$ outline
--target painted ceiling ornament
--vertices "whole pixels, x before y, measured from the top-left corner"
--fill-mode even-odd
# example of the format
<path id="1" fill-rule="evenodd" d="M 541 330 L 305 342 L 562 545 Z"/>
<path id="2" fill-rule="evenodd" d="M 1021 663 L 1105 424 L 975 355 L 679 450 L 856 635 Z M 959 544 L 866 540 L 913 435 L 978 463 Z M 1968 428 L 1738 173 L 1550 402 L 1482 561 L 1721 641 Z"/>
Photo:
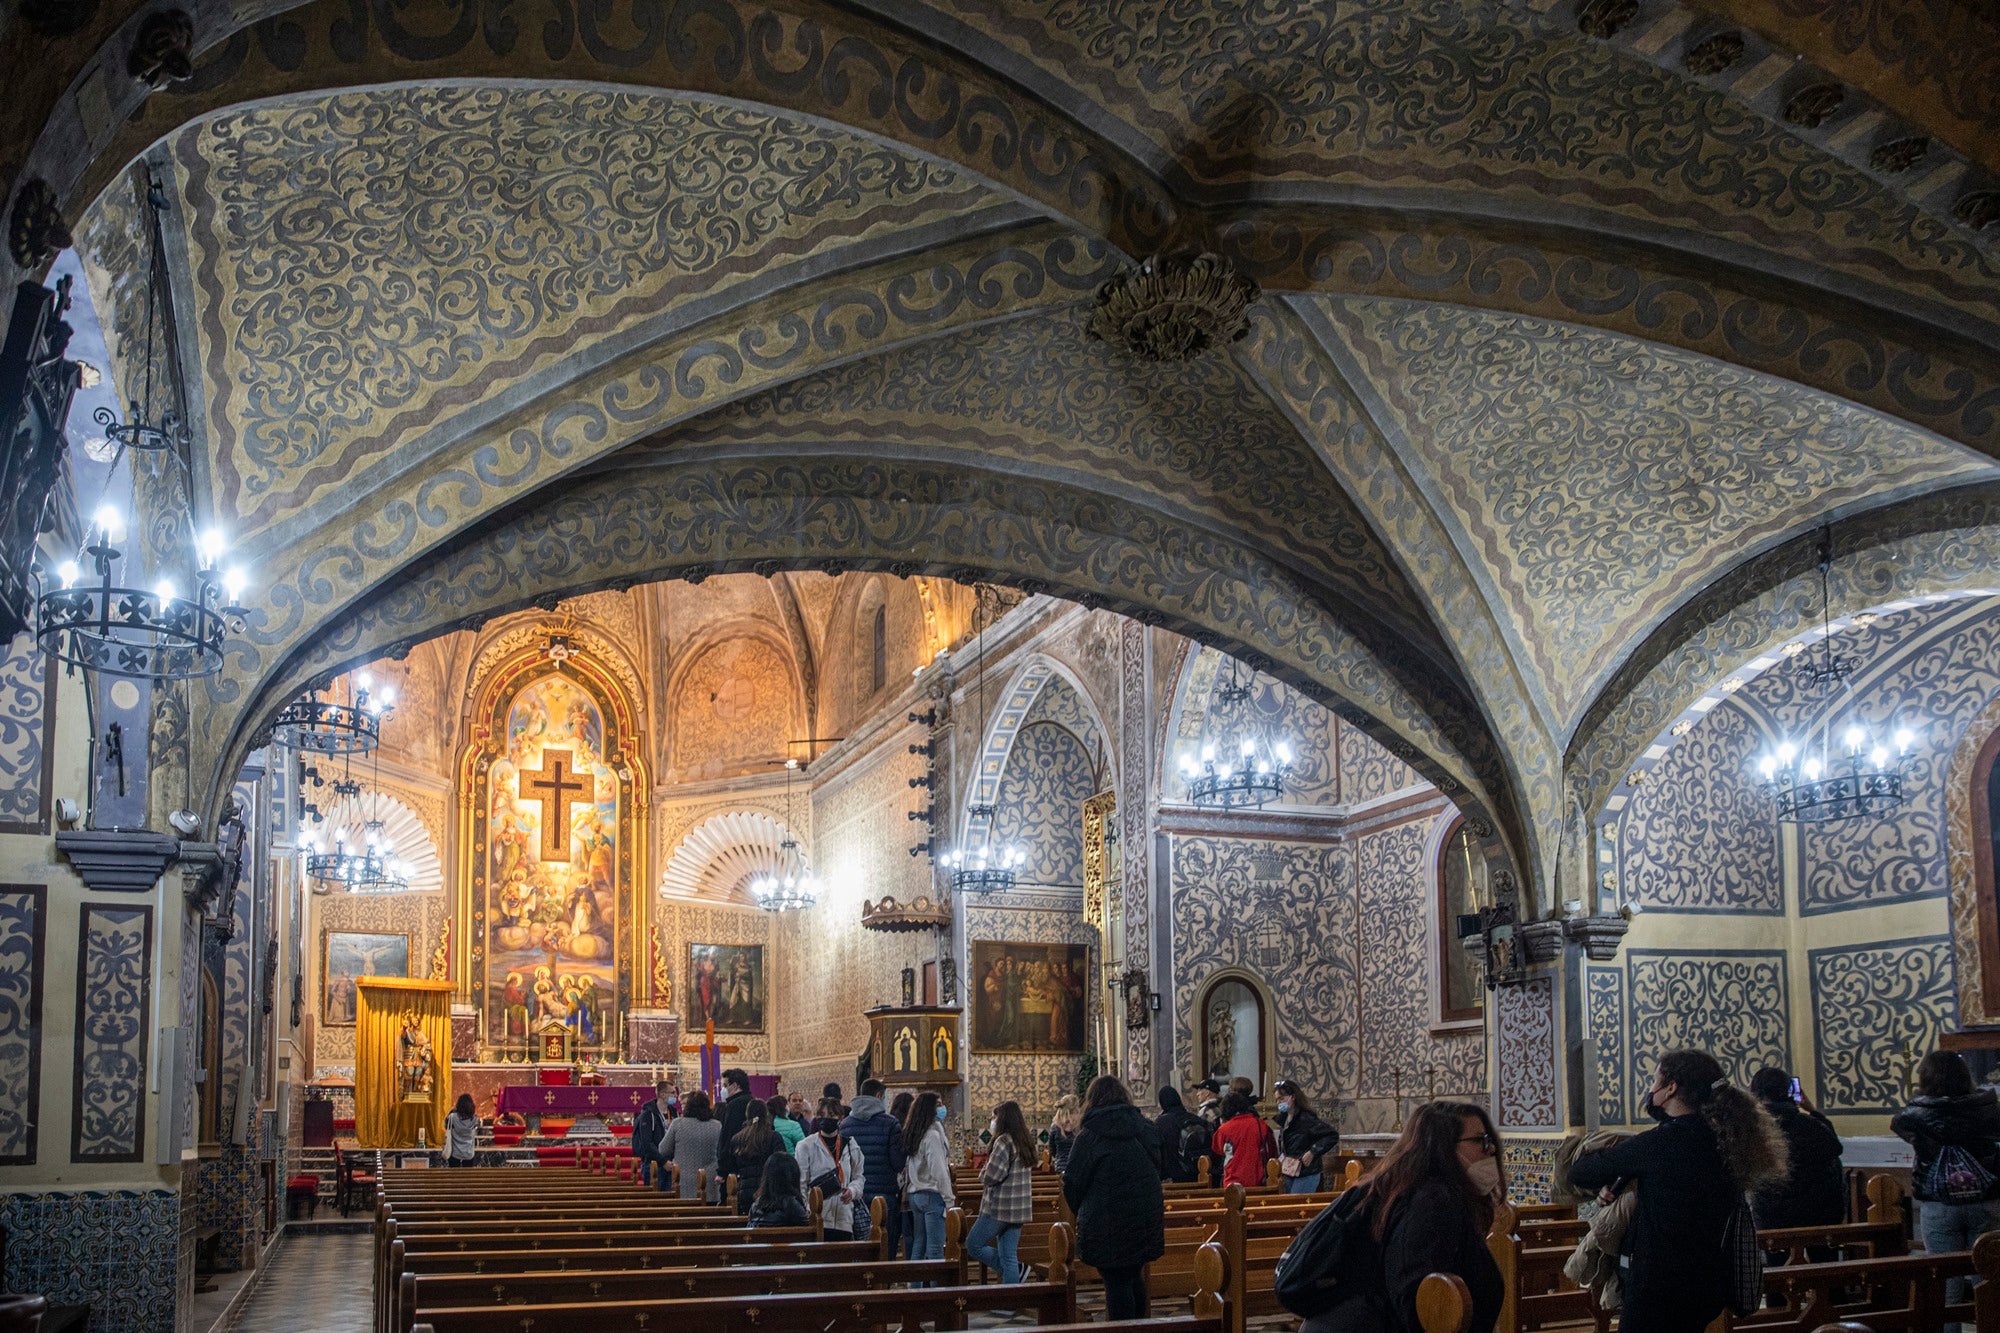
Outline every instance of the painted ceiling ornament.
<path id="1" fill-rule="evenodd" d="M 193 73 L 192 51 L 195 33 L 192 17 L 182 10 L 168 10 L 153 13 L 142 23 L 128 57 L 127 68 L 132 78 L 155 91 L 191 78 Z"/>
<path id="2" fill-rule="evenodd" d="M 1247 308 L 1262 296 L 1259 287 L 1222 256 L 1206 252 L 1190 255 L 1155 255 L 1101 285 L 1088 327 L 1090 336 L 1143 359 L 1160 362 L 1183 362 L 1246 336 L 1249 326 Z"/>
<path id="3" fill-rule="evenodd" d="M 38 269 L 74 244 L 73 236 L 61 213 L 58 198 L 52 186 L 40 177 L 32 177 L 23 183 L 15 198 L 9 221 L 8 239 L 10 256 L 24 270 Z"/>

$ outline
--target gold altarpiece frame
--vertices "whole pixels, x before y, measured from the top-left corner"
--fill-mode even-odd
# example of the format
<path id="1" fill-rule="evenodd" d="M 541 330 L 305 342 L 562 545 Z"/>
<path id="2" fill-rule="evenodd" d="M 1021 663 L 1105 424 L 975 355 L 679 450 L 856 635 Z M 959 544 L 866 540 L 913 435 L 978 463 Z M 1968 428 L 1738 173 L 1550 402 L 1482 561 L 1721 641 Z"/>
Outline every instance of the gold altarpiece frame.
<path id="1" fill-rule="evenodd" d="M 458 863 L 451 954 L 460 1000 L 477 1007 L 481 1057 L 526 1058 L 549 1012 L 549 987 L 560 1009 L 564 985 L 572 980 L 592 995 L 576 1044 L 619 1059 L 626 1011 L 670 1001 L 654 992 L 648 815 L 651 797 L 637 706 L 613 669 L 579 636 L 571 636 L 558 657 L 543 643 L 512 652 L 490 670 L 473 703 L 469 736 L 458 762 Z M 551 805 L 571 816 L 567 847 L 541 823 Z M 510 1014 L 506 997 L 521 992 L 525 1015 Z M 615 792 L 615 813 L 606 820 L 606 797 Z M 601 929 L 607 905 L 615 919 L 610 930 Z M 533 897 L 532 910 L 521 911 L 524 892 Z M 607 868 L 611 902 L 603 902 Z"/>
<path id="2" fill-rule="evenodd" d="M 1085 922 L 1099 934 L 1097 957 L 1099 964 L 1096 992 L 1100 997 L 1112 994 L 1108 984 L 1120 980 L 1124 961 L 1122 860 L 1115 841 L 1116 792 L 1107 790 L 1087 798 L 1082 805 L 1083 843 L 1083 889 Z M 1109 1070 L 1122 1070 L 1126 1025 L 1123 1005 L 1108 1003 L 1097 1006 L 1098 1038 L 1096 1044 Z"/>

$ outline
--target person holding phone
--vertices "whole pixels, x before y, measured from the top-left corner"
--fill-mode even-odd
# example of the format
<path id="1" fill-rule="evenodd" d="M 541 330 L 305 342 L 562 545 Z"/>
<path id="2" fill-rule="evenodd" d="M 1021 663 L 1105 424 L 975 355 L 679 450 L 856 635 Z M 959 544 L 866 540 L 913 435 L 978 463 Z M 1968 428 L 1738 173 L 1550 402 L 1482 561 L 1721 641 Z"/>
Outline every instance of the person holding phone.
<path id="1" fill-rule="evenodd" d="M 1768 1067 L 1757 1072 L 1751 1080 L 1750 1091 L 1782 1132 L 1788 1149 L 1789 1169 L 1785 1176 L 1762 1187 L 1751 1196 L 1751 1208 L 1760 1229 L 1831 1225 L 1845 1221 L 1845 1194 L 1841 1139 L 1829 1121 L 1808 1101 L 1797 1079 L 1784 1069 Z"/>

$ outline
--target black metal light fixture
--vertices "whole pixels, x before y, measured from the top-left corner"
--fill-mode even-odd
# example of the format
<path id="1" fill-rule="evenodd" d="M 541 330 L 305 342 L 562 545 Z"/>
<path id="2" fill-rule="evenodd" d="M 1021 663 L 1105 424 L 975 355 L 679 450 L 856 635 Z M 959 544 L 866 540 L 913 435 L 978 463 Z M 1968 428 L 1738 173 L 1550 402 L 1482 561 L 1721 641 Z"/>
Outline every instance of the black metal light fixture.
<path id="1" fill-rule="evenodd" d="M 1829 576 L 1832 554 L 1830 529 L 1822 535 L 1819 568 L 1822 608 L 1822 629 L 1817 653 L 1808 647 L 1793 665 L 1804 682 L 1826 700 L 1818 721 L 1801 743 L 1784 738 L 1758 761 L 1758 771 L 1765 789 L 1772 794 L 1781 823 L 1827 823 L 1887 815 L 1905 800 L 1904 769 L 1919 735 L 1916 728 L 1898 722 L 1879 735 L 1852 712 L 1835 740 L 1837 701 L 1852 694 L 1853 661 L 1835 651 L 1831 634 Z"/>
<path id="2" fill-rule="evenodd" d="M 771 912 L 797 911 L 813 907 L 818 901 L 820 884 L 801 852 L 798 843 L 789 831 L 793 825 L 792 780 L 799 767 L 797 759 L 788 757 L 784 762 L 786 777 L 786 837 L 778 844 L 783 867 L 777 871 L 760 875 L 752 880 L 750 888 L 760 907 Z"/>
<path id="3" fill-rule="evenodd" d="M 947 851 L 938 861 L 951 875 L 953 888 L 958 892 L 984 894 L 1011 890 L 1015 885 L 1018 871 L 1026 857 L 1019 847 L 1011 844 L 996 846 L 993 837 L 995 830 L 995 807 L 989 803 L 974 803 L 967 808 L 967 831 L 969 839 L 977 825 L 977 839 Z M 977 667 L 976 671 L 977 719 L 980 726 L 985 724 L 983 681 L 983 638 L 986 600 L 984 584 L 975 589 L 977 601 Z"/>
<path id="4" fill-rule="evenodd" d="M 1198 752 L 1183 752 L 1179 764 L 1190 802 L 1199 807 L 1217 809 L 1258 808 L 1282 796 L 1295 759 L 1290 743 L 1281 738 L 1274 741 L 1260 734 L 1250 734 L 1226 743 L 1221 755 L 1213 742 L 1205 743 Z M 1231 657 L 1229 680 L 1214 691 L 1218 705 L 1239 706 L 1248 703 L 1253 687 L 1239 678 L 1237 661 Z"/>
<path id="5" fill-rule="evenodd" d="M 381 721 L 394 709 L 396 696 L 393 687 L 385 685 L 376 691 L 371 677 L 365 673 L 356 678 L 351 704 L 319 699 L 319 691 L 312 691 L 284 707 L 273 725 L 273 739 L 279 744 L 297 751 L 333 755 L 371 752 L 379 743 Z"/>

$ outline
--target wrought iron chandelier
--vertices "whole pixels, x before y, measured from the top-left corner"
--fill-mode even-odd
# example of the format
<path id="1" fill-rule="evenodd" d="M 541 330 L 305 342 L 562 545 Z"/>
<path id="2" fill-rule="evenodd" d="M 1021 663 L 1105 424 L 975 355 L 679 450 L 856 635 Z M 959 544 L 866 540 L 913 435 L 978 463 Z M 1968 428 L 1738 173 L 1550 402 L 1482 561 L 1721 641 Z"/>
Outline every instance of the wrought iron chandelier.
<path id="1" fill-rule="evenodd" d="M 1025 854 L 1015 845 L 994 845 L 995 809 L 990 803 L 974 803 L 967 808 L 967 831 L 970 836 L 974 823 L 979 826 L 978 842 L 948 850 L 940 862 L 951 875 L 953 888 L 960 893 L 988 894 L 1013 889 L 1018 871 L 1025 861 Z M 983 686 L 983 635 L 986 624 L 986 589 L 981 585 L 975 589 L 977 622 L 976 693 L 978 707 L 976 716 L 983 727 L 986 717 Z"/>
<path id="2" fill-rule="evenodd" d="M 379 743 L 381 721 L 394 709 L 396 696 L 393 687 L 384 684 L 378 692 L 370 676 L 364 673 L 356 678 L 352 704 L 320 699 L 315 689 L 284 707 L 273 725 L 273 741 L 296 751 L 333 755 L 371 752 Z"/>
<path id="3" fill-rule="evenodd" d="M 337 833 L 330 849 L 321 850 L 316 837 L 309 835 L 300 844 L 308 878 L 313 882 L 316 892 L 327 893 L 339 889 L 352 893 L 377 893 L 400 892 L 408 889 L 408 867 L 398 858 L 386 838 L 382 820 L 370 819 L 363 826 L 363 847 L 359 852 L 348 849 L 343 835 Z"/>
<path id="4" fill-rule="evenodd" d="M 792 826 L 792 780 L 799 767 L 798 759 L 788 757 L 784 762 L 786 774 L 786 821 L 787 835 L 779 844 L 780 857 L 784 864 L 780 871 L 758 876 L 751 881 L 750 888 L 760 907 L 771 912 L 797 911 L 813 907 L 818 901 L 820 884 L 802 854 L 796 839 L 788 833 Z"/>
<path id="5" fill-rule="evenodd" d="M 1819 567 L 1822 607 L 1822 631 L 1817 653 L 1807 647 L 1793 663 L 1802 680 L 1826 700 L 1815 728 L 1799 743 L 1783 739 L 1757 762 L 1763 787 L 1772 794 L 1780 822 L 1828 823 L 1891 813 L 1904 802 L 1904 769 L 1919 732 L 1908 725 L 1893 724 L 1880 736 L 1851 711 L 1835 745 L 1836 706 L 1844 694 L 1852 706 L 1854 661 L 1835 652 L 1830 625 L 1829 574 L 1832 554 L 1830 529 L 1822 535 Z"/>
<path id="6" fill-rule="evenodd" d="M 123 560 L 128 571 L 134 567 L 121 547 L 126 535 L 125 516 L 108 498 L 97 507 L 77 555 L 58 564 L 51 588 L 45 575 L 35 604 L 38 645 L 58 660 L 91 672 L 160 681 L 193 679 L 214 674 L 223 666 L 226 635 L 242 628 L 241 600 L 246 584 L 240 568 L 222 566 L 228 542 L 219 529 L 209 528 L 196 540 L 194 586 L 185 597 L 171 575 L 163 572 L 150 589 L 130 586 L 138 581 L 114 568 Z M 158 357 L 159 293 L 163 275 L 158 214 L 165 202 L 156 182 L 149 187 L 151 248 L 142 393 L 122 425 L 106 407 L 95 413 L 113 449 L 107 476 L 107 493 L 128 451 L 162 456 L 176 476 L 190 515 L 193 508 L 184 453 L 189 438 L 173 411 L 154 402 L 154 368 Z"/>
<path id="7" fill-rule="evenodd" d="M 941 862 L 951 874 L 954 889 L 962 893 L 988 894 L 1013 889 L 1026 856 L 1017 845 L 994 846 L 992 838 L 994 827 L 994 806 L 980 802 L 968 808 L 968 826 L 976 821 L 982 828 L 978 843 L 947 852 Z"/>
<path id="8" fill-rule="evenodd" d="M 1282 796 L 1296 756 L 1288 741 L 1252 733 L 1224 747 L 1226 757 L 1219 758 L 1216 744 L 1205 742 L 1198 755 L 1185 751 L 1180 758 L 1180 769 L 1187 786 L 1189 801 L 1199 807 L 1217 809 L 1258 808 Z M 1218 687 L 1214 696 L 1220 705 L 1244 705 L 1250 700 L 1252 685 L 1240 678 L 1237 661 L 1231 657 L 1228 683 Z"/>

